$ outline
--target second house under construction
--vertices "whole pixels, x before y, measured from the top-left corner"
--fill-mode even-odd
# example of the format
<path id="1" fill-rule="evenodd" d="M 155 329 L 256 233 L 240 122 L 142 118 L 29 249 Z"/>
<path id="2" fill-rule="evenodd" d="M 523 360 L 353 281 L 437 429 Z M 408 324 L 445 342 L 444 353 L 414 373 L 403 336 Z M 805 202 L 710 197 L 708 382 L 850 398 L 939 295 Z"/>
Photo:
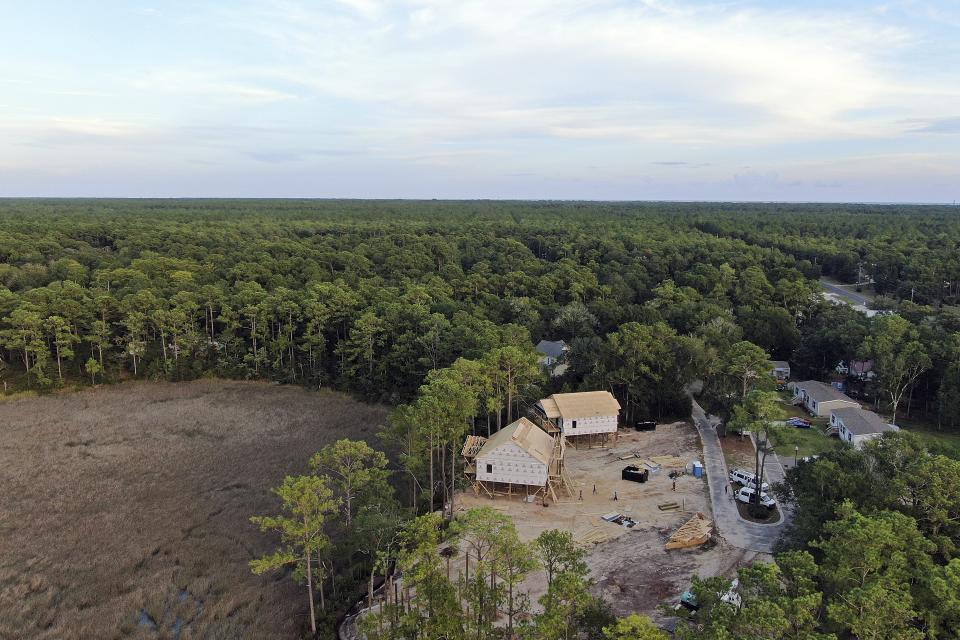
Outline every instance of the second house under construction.
<path id="1" fill-rule="evenodd" d="M 461 453 L 466 461 L 465 469 L 477 493 L 483 492 L 492 497 L 496 495 L 550 497 L 556 502 L 560 493 L 570 494 L 571 490 L 565 476 L 563 465 L 566 446 L 562 435 L 550 436 L 527 418 L 521 418 L 496 433 L 488 439 L 480 436 L 468 436 Z"/>
<path id="2" fill-rule="evenodd" d="M 540 400 L 535 406 L 532 416 L 542 423 L 544 429 L 549 433 L 559 433 L 576 446 L 581 443 L 589 446 L 595 444 L 605 445 L 611 436 L 616 437 L 618 428 L 620 405 L 613 395 L 607 391 L 588 391 L 590 392 L 558 393 Z"/>

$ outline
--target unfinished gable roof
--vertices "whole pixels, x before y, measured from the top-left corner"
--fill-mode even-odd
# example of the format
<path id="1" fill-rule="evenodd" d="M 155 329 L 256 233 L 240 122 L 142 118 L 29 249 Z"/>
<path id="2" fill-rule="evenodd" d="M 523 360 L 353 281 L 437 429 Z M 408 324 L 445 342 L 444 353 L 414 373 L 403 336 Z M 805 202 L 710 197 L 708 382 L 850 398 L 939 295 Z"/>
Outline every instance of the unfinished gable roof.
<path id="1" fill-rule="evenodd" d="M 491 436 L 477 454 L 477 458 L 485 457 L 499 447 L 511 443 L 516 445 L 542 463 L 549 464 L 554 445 L 554 439 L 527 418 L 520 418 Z"/>
<path id="2" fill-rule="evenodd" d="M 564 393 L 554 394 L 547 399 L 555 403 L 559 416 L 565 419 L 571 418 L 586 418 L 598 416 L 610 416 L 619 414 L 621 406 L 609 391 L 592 391 L 590 392 Z"/>
<path id="3" fill-rule="evenodd" d="M 545 416 L 549 419 L 555 419 L 561 416 L 557 403 L 552 398 L 544 398 L 538 402 L 543 410 Z"/>

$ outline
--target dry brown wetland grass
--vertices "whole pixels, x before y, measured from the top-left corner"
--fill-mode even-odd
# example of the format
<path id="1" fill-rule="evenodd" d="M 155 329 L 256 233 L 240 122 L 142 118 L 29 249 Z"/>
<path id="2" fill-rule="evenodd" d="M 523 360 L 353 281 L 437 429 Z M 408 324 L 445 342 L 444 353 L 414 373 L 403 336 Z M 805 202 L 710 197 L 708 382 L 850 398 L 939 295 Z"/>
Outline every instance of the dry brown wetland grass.
<path id="1" fill-rule="evenodd" d="M 299 591 L 291 580 L 251 576 L 246 561 L 270 548 L 271 540 L 249 524 L 249 515 L 273 511 L 277 502 L 269 491 L 287 474 L 305 471 L 310 454 L 339 437 L 371 439 L 386 419 L 383 407 L 364 405 L 340 394 L 252 382 L 200 381 L 191 383 L 131 383 L 83 392 L 0 403 L 0 638 L 182 638 L 295 637 L 302 624 Z"/>

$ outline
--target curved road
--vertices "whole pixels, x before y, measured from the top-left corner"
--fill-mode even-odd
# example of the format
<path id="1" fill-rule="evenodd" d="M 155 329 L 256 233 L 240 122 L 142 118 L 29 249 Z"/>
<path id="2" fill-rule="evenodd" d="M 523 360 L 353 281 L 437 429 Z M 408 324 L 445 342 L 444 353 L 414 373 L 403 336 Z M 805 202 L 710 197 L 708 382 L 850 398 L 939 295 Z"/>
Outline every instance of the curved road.
<path id="1" fill-rule="evenodd" d="M 765 553 L 772 553 L 774 545 L 785 527 L 790 515 L 789 510 L 781 509 L 782 519 L 777 524 L 761 524 L 744 520 L 740 515 L 731 493 L 724 491 L 724 487 L 729 485 L 728 472 L 721 448 L 719 438 L 712 423 L 698 403 L 692 399 L 692 417 L 701 438 L 715 526 L 725 540 L 733 546 L 747 550 Z M 774 452 L 767 456 L 764 474 L 770 483 L 783 481 L 784 477 L 783 467 Z"/>

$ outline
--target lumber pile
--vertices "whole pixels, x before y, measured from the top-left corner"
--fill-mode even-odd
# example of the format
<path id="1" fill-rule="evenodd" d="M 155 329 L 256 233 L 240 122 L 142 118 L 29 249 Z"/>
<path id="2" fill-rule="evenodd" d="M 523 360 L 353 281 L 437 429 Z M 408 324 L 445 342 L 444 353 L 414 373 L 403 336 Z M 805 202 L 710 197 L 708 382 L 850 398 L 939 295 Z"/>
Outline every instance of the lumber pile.
<path id="1" fill-rule="evenodd" d="M 686 460 L 678 456 L 666 455 L 662 455 L 660 456 L 652 456 L 649 460 L 658 465 L 668 467 L 686 467 Z"/>
<path id="2" fill-rule="evenodd" d="M 609 534 L 598 527 L 594 527 L 585 533 L 579 536 L 576 541 L 580 546 L 587 546 L 591 544 L 597 544 L 604 542 L 610 538 Z"/>
<path id="3" fill-rule="evenodd" d="M 665 546 L 666 550 L 687 548 L 703 544 L 711 538 L 712 532 L 712 522 L 706 518 L 702 512 L 698 512 L 675 532 L 671 535 L 669 540 Z"/>
<path id="4" fill-rule="evenodd" d="M 666 511 L 679 510 L 681 506 L 680 504 L 674 501 L 658 504 L 658 509 L 662 511 Z"/>

